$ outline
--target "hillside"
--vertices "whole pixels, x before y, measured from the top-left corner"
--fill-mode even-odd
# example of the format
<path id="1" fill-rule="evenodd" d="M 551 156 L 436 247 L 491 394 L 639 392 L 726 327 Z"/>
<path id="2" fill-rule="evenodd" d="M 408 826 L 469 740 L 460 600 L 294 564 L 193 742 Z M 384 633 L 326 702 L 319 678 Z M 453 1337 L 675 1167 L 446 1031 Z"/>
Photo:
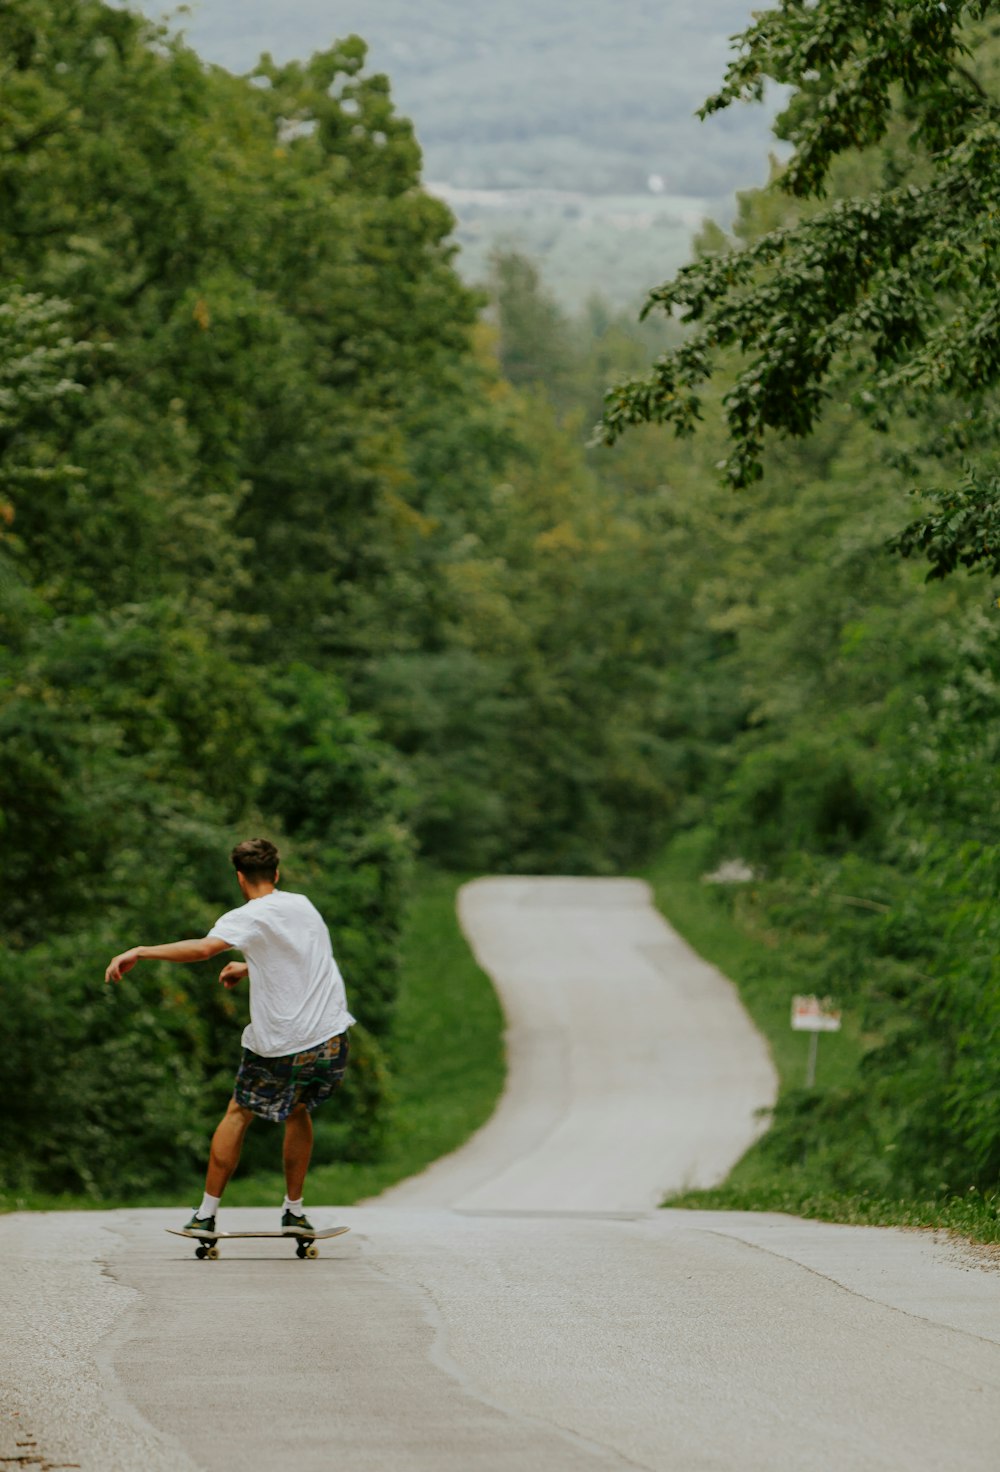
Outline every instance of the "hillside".
<path id="1" fill-rule="evenodd" d="M 547 187 L 617 194 L 644 191 L 650 174 L 662 175 L 668 193 L 699 197 L 726 194 L 759 178 L 768 145 L 768 114 L 759 109 L 701 124 L 692 115 L 724 71 L 729 37 L 747 24 L 752 7 L 747 0 L 714 0 L 697 8 L 678 1 L 625 0 L 613 9 L 594 0 L 548 0 L 534 5 L 515 0 L 501 8 L 470 7 L 457 0 L 431 0 L 417 8 L 400 0 L 297 0 L 278 9 L 270 0 L 199 0 L 184 31 L 198 52 L 232 70 L 246 71 L 265 50 L 280 60 L 302 56 L 352 31 L 369 42 L 371 65 L 390 74 L 399 108 L 413 118 L 425 155 L 427 177 L 467 188 Z"/>
<path id="2" fill-rule="evenodd" d="M 616 7 L 559 0 L 472 8 L 456 0 L 434 0 L 417 8 L 396 0 L 295 0 L 279 9 L 269 0 L 199 0 L 183 30 L 200 55 L 238 73 L 249 70 L 263 51 L 281 60 L 304 56 L 349 33 L 359 33 L 370 45 L 369 67 L 389 73 L 398 108 L 413 120 L 424 155 L 424 178 L 443 187 L 459 221 L 460 267 L 468 279 L 482 279 L 489 250 L 497 241 L 518 246 L 545 263 L 545 278 L 568 306 L 597 290 L 629 307 L 687 257 L 693 217 L 729 218 L 734 191 L 764 180 L 773 108 L 748 108 L 701 123 L 693 115 L 724 70 L 730 37 L 748 23 L 750 0 L 714 0 L 698 8 L 676 1 L 626 0 Z M 147 0 L 146 11 L 156 16 L 160 5 Z"/>

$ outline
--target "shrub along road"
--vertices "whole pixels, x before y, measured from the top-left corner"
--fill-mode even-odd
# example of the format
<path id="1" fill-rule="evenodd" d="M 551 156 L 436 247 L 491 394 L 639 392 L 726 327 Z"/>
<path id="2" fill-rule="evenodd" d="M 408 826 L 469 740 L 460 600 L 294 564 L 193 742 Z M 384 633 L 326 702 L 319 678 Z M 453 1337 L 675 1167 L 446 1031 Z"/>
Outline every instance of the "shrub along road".
<path id="1" fill-rule="evenodd" d="M 774 1088 L 766 1053 L 723 979 L 689 952 L 650 908 L 645 887 L 626 880 L 482 880 L 463 891 L 461 917 L 479 958 L 494 977 L 509 1019 L 510 1083 L 495 1117 L 463 1150 L 368 1206 L 314 1213 L 350 1223 L 353 1233 L 303 1263 L 283 1243 L 230 1243 L 217 1263 L 197 1263 L 185 1245 L 160 1233 L 179 1213 L 155 1211 L 14 1215 L 0 1221 L 3 1260 L 0 1455 L 109 1472 L 154 1469 L 326 1469 L 347 1457 L 358 1472 L 487 1472 L 646 1468 L 653 1472 L 930 1468 L 994 1469 L 1000 1409 L 1000 1280 L 928 1235 L 800 1222 L 785 1216 L 655 1211 L 658 1191 L 716 1178 L 755 1135 L 752 1111 Z M 228 1229 L 271 1225 L 271 1211 L 228 1211 Z"/>

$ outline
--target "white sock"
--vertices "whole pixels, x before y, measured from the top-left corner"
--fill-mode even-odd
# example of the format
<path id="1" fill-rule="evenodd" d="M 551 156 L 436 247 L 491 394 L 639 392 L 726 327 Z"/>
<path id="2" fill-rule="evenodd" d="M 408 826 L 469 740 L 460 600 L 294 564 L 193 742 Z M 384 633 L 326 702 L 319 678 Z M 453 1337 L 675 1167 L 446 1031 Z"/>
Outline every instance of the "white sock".
<path id="1" fill-rule="evenodd" d="M 289 1211 L 298 1216 L 304 1215 L 304 1206 L 302 1197 L 296 1201 L 290 1200 L 286 1195 L 284 1199 L 283 1211 Z"/>
<path id="2" fill-rule="evenodd" d="M 213 1218 L 216 1214 L 221 1198 L 204 1194 L 201 1205 L 197 1210 L 196 1214 L 199 1219 Z"/>

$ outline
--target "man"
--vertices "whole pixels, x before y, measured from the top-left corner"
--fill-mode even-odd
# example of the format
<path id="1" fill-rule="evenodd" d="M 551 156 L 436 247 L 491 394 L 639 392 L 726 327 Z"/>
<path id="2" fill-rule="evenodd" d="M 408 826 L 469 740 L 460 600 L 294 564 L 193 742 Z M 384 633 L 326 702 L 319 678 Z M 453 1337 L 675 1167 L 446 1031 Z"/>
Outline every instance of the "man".
<path id="1" fill-rule="evenodd" d="M 286 1235 L 300 1235 L 315 1230 L 304 1214 L 303 1191 L 313 1143 L 311 1111 L 341 1085 L 348 1060 L 348 1029 L 354 1020 L 347 1009 L 345 988 L 322 916 L 305 896 L 279 891 L 279 853 L 267 839 L 251 839 L 237 845 L 230 855 L 245 904 L 221 916 L 204 939 L 134 947 L 115 957 L 107 967 L 105 982 L 118 982 L 141 958 L 187 963 L 205 960 L 233 947 L 242 951 L 247 961 L 229 961 L 218 980 L 230 990 L 249 975 L 251 1021 L 242 1034 L 243 1051 L 232 1100 L 213 1137 L 203 1199 L 185 1229 L 214 1233 L 219 1202 L 239 1159 L 246 1131 L 255 1115 L 285 1125 L 283 1155 L 286 1189 L 281 1226 Z"/>

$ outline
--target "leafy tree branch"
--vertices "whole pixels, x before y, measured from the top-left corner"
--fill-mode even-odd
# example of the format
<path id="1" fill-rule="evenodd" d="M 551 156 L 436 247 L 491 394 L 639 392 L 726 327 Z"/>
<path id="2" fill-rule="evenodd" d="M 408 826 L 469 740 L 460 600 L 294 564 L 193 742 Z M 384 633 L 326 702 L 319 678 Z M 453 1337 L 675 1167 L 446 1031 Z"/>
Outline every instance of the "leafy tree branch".
<path id="1" fill-rule="evenodd" d="M 947 394 L 977 394 L 989 414 L 1000 374 L 1000 325 L 995 288 L 1000 262 L 1000 109 L 964 62 L 970 55 L 995 70 L 999 59 L 995 36 L 983 23 L 1000 12 L 995 0 L 919 3 L 783 0 L 743 34 L 722 88 L 701 110 L 705 116 L 740 100 L 760 98 L 768 80 L 796 89 L 778 128 L 795 152 L 773 185 L 801 202 L 794 222 L 780 225 L 745 249 L 706 255 L 650 294 L 643 313 L 659 310 L 679 317 L 690 329 L 683 345 L 657 359 L 647 374 L 618 383 L 608 392 L 598 437 L 612 445 L 631 424 L 668 423 L 679 436 L 692 433 L 703 413 L 705 388 L 725 363 L 736 364 L 736 380 L 723 399 L 730 443 L 723 474 L 738 489 L 762 477 L 765 446 L 771 435 L 801 438 L 812 434 L 833 398 L 847 399 L 883 428 L 898 412 L 919 413 Z M 890 129 L 905 133 L 911 158 L 903 178 L 856 196 L 816 205 L 829 188 L 832 167 L 843 156 L 882 146 Z M 956 562 L 947 552 L 947 526 L 935 517 L 897 544 L 897 551 L 923 548 L 938 573 Z"/>

